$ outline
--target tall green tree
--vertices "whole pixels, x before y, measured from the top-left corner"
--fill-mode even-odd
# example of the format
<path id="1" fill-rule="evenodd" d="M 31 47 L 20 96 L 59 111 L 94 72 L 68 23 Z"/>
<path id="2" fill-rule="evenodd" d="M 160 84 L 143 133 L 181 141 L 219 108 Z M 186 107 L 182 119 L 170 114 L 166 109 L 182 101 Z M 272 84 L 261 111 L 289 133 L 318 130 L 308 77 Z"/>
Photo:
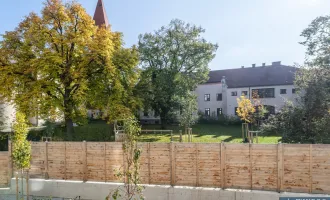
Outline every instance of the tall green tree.
<path id="1" fill-rule="evenodd" d="M 295 79 L 295 83 L 296 87 L 299 92 L 298 100 L 298 104 L 294 106 L 288 106 L 284 107 L 279 115 L 270 118 L 263 128 L 265 130 L 283 131 L 285 134 L 283 140 L 286 142 L 291 142 L 326 143 L 330 143 L 329 137 L 330 131 L 330 55 L 330 16 L 321 16 L 312 21 L 311 24 L 300 34 L 306 39 L 301 44 L 307 48 L 305 66 L 301 67 L 296 74 Z"/>
<path id="2" fill-rule="evenodd" d="M 138 56 L 135 49 L 123 49 L 121 33 L 112 32 L 109 27 L 97 27 L 94 21 L 82 6 L 74 1 L 64 4 L 58 0 L 46 0 L 41 17 L 33 12 L 23 20 L 14 31 L 7 32 L 3 35 L 3 39 L 0 43 L 0 96 L 6 101 L 11 101 L 15 103 L 19 110 L 34 116 L 63 118 L 66 125 L 68 139 L 71 139 L 73 130 L 73 122 L 78 122 L 86 118 L 88 105 L 100 109 L 110 109 L 116 107 L 128 108 L 127 103 L 116 99 L 129 98 L 131 92 L 126 93 L 125 87 L 130 89 L 137 79 L 137 70 Z"/>
<path id="3" fill-rule="evenodd" d="M 145 106 L 153 109 L 160 116 L 163 126 L 172 120 L 179 108 L 181 99 L 187 95 L 191 91 L 195 90 L 198 84 L 202 83 L 208 79 L 208 64 L 215 56 L 217 45 L 207 42 L 201 35 L 206 31 L 202 28 L 176 19 L 171 21 L 169 25 L 162 27 L 153 33 L 148 33 L 139 36 L 139 50 L 141 63 L 143 67 L 144 71 L 142 75 L 142 79 L 149 84 L 145 93 Z"/>
<path id="4" fill-rule="evenodd" d="M 193 125 L 198 121 L 198 116 L 197 111 L 198 113 L 197 97 L 193 92 L 189 92 L 182 100 L 181 105 L 180 121 L 180 125 L 185 128 L 189 128 Z"/>

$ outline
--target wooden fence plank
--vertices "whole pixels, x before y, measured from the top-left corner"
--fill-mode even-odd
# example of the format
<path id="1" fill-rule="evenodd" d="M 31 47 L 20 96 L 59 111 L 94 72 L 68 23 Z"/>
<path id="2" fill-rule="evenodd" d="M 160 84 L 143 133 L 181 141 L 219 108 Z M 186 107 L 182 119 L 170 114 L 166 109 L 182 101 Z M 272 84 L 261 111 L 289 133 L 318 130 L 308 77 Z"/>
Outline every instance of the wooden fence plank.
<path id="1" fill-rule="evenodd" d="M 198 149 L 199 145 L 198 143 L 195 143 L 196 153 L 195 157 L 196 155 L 196 187 L 199 187 L 199 164 L 198 166 L 199 159 L 198 154 L 199 156 L 199 147 Z"/>
<path id="2" fill-rule="evenodd" d="M 252 144 L 250 142 L 249 147 L 249 155 L 250 169 L 250 188 L 252 191 L 253 187 L 253 180 L 252 173 L 253 175 L 252 170 L 252 146 L 251 148 Z M 253 142 L 253 139 L 252 140 Z"/>
<path id="3" fill-rule="evenodd" d="M 49 155 L 48 150 L 48 141 L 46 141 L 45 144 L 45 150 L 46 148 L 45 153 L 45 161 L 46 167 L 45 178 L 46 180 L 49 179 L 49 174 L 48 173 L 49 169 L 48 160 L 48 153 Z"/>
<path id="4" fill-rule="evenodd" d="M 8 186 L 11 186 L 11 179 L 13 176 L 13 167 L 12 152 L 12 142 L 10 138 L 10 137 L 9 135 L 8 144 Z"/>
<path id="5" fill-rule="evenodd" d="M 151 177 L 150 164 L 151 164 L 150 161 L 151 163 L 150 158 L 150 144 L 148 141 L 147 145 L 148 143 L 147 147 L 148 155 L 148 184 L 151 184 Z"/>
<path id="6" fill-rule="evenodd" d="M 313 193 L 313 185 L 312 170 L 312 144 L 310 144 L 309 147 L 309 185 L 310 183 L 309 193 Z"/>
<path id="7" fill-rule="evenodd" d="M 87 142 L 85 141 L 83 141 L 83 159 L 84 157 L 83 162 L 83 169 L 84 167 L 83 172 L 83 181 L 86 182 L 88 180 L 87 175 L 88 171 L 87 166 Z"/>

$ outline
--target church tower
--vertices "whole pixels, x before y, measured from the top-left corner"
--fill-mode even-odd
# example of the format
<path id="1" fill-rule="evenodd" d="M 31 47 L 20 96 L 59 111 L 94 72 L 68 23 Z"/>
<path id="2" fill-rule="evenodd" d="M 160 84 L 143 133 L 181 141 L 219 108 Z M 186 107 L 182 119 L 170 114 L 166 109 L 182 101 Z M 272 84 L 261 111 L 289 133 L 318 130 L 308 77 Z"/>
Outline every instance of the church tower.
<path id="1" fill-rule="evenodd" d="M 94 19 L 95 23 L 97 26 L 101 26 L 101 25 L 105 24 L 106 27 L 110 26 L 109 25 L 108 19 L 106 13 L 104 6 L 103 0 L 98 0 L 96 8 L 93 19 Z"/>

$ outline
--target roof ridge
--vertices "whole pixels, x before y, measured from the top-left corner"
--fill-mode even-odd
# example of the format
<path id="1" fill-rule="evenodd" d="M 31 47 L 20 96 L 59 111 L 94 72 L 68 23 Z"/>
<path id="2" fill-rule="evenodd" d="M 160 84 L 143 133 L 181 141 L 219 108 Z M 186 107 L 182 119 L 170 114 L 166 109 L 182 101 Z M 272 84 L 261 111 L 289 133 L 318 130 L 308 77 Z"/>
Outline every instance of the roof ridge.
<path id="1" fill-rule="evenodd" d="M 233 70 L 248 69 L 257 69 L 269 67 L 287 67 L 296 68 L 296 69 L 298 68 L 293 66 L 287 65 L 268 65 L 264 66 L 260 66 L 252 67 L 247 67 L 241 68 L 243 67 L 239 68 L 230 68 L 224 69 L 210 70 L 211 71 L 218 71 Z"/>

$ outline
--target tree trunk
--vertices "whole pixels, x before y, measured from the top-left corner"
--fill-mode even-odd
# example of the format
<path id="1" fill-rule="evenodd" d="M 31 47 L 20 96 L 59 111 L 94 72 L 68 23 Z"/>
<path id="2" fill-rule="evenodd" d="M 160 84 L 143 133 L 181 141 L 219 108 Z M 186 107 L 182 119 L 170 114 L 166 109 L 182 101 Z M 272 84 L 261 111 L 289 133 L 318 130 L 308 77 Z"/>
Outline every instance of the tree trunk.
<path id="1" fill-rule="evenodd" d="M 72 141 L 72 136 L 74 132 L 73 125 L 72 115 L 73 111 L 73 102 L 71 98 L 70 100 L 70 96 L 71 90 L 67 89 L 65 89 L 64 98 L 64 116 L 65 120 L 66 132 L 67 140 Z"/>
<path id="2" fill-rule="evenodd" d="M 160 114 L 161 124 L 161 129 L 165 130 L 167 125 L 167 121 L 168 123 L 167 119 L 166 114 Z"/>
<path id="3" fill-rule="evenodd" d="M 73 126 L 73 120 L 71 118 L 67 118 L 66 116 L 65 120 L 66 130 L 67 140 L 71 141 L 72 139 L 73 131 L 74 133 Z"/>

